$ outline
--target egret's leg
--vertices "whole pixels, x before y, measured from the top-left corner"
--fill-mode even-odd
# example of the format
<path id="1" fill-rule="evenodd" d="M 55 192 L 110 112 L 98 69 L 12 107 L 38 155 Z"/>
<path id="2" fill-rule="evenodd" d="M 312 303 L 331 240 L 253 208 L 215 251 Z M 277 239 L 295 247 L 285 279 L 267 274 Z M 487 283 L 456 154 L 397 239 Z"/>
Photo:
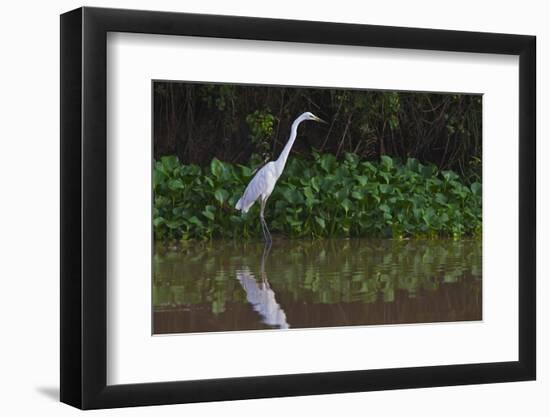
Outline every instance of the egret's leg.
<path id="1" fill-rule="evenodd" d="M 265 242 L 267 242 L 267 236 L 265 227 L 264 222 L 264 221 L 260 216 L 260 222 L 263 235 L 264 241 Z"/>
<path id="2" fill-rule="evenodd" d="M 267 226 L 267 224 L 264 217 L 263 221 L 261 218 L 261 220 L 262 230 L 264 234 L 264 251 L 265 249 L 266 248 L 270 248 L 272 243 L 272 240 L 271 235 Z"/>
<path id="3" fill-rule="evenodd" d="M 261 204 L 260 219 L 260 223 L 264 239 L 264 242 L 268 242 L 266 241 L 268 240 L 265 226 L 265 222 L 263 216 L 263 201 L 262 199 Z"/>
<path id="4" fill-rule="evenodd" d="M 265 241 L 267 241 L 267 233 L 265 225 L 265 221 L 261 214 L 260 218 L 260 222 L 264 238 Z"/>
<path id="5" fill-rule="evenodd" d="M 260 222 L 262 229 L 263 234 L 265 243 L 268 243 L 269 241 L 269 237 L 267 228 L 266 223 L 262 212 L 260 215 Z"/>
<path id="6" fill-rule="evenodd" d="M 267 234 L 269 246 L 270 245 L 272 244 L 272 237 L 264 218 L 264 223 Z"/>
<path id="7" fill-rule="evenodd" d="M 266 202 L 266 198 L 261 200 L 260 219 L 263 226 L 264 233 L 264 237 L 267 243 L 271 244 L 272 240 L 267 224 L 264 217 L 264 211 Z"/>
<path id="8" fill-rule="evenodd" d="M 264 245 L 261 262 L 261 267 L 260 271 L 261 271 L 262 282 L 264 286 L 264 287 L 269 289 L 270 287 L 265 270 L 265 264 L 270 252 L 271 246 L 271 242 L 266 241 Z"/>

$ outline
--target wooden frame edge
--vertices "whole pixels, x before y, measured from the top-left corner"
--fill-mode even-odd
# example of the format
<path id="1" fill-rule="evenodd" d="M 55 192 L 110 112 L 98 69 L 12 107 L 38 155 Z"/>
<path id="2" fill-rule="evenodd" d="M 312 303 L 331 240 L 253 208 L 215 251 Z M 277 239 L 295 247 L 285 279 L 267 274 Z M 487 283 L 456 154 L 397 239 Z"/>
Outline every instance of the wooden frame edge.
<path id="1" fill-rule="evenodd" d="M 81 8 L 61 15 L 61 258 L 61 375 L 61 401 L 82 409 L 102 408 L 319 394 L 532 380 L 536 378 L 536 124 L 536 39 L 532 36 L 312 22 L 257 18 L 93 8 Z M 303 42 L 508 54 L 520 55 L 520 128 L 520 208 L 519 361 L 510 362 L 270 376 L 107 386 L 106 381 L 106 185 L 106 35 L 108 31 L 135 32 Z"/>

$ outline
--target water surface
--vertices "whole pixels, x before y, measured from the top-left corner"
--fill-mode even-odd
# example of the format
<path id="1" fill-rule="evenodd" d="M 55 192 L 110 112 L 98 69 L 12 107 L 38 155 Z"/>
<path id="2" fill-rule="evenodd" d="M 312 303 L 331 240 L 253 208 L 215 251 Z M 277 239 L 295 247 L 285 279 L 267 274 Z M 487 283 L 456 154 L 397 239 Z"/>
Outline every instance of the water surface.
<path id="1" fill-rule="evenodd" d="M 206 243 L 189 243 L 177 248 L 157 247 L 154 258 L 153 289 L 153 330 L 154 334 L 293 328 L 482 320 L 481 242 L 476 240 L 412 240 L 404 241 L 361 239 L 312 240 L 275 240 L 270 249 L 260 242 L 240 242 L 214 241 Z"/>

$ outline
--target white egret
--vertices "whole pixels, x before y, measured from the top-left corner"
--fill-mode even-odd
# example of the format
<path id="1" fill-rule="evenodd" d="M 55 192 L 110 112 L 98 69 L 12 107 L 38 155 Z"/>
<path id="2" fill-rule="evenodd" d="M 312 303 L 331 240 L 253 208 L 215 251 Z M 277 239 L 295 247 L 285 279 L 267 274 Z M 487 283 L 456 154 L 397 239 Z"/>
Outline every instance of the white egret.
<path id="1" fill-rule="evenodd" d="M 297 129 L 301 122 L 309 120 L 326 123 L 321 119 L 310 112 L 304 112 L 292 123 L 290 136 L 278 159 L 267 163 L 256 173 L 246 188 L 242 196 L 237 203 L 235 207 L 236 209 L 246 213 L 255 202 L 259 199 L 261 204 L 260 211 L 260 220 L 264 237 L 267 242 L 271 243 L 271 236 L 264 217 L 264 212 L 266 203 L 283 171 L 291 149 L 297 136 Z"/>

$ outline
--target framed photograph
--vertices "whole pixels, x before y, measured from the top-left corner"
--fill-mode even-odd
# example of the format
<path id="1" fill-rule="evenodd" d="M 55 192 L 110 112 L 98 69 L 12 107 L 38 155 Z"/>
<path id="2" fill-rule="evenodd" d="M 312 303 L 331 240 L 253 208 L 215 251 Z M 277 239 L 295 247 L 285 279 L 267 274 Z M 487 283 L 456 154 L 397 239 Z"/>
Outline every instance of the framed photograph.
<path id="1" fill-rule="evenodd" d="M 61 15 L 61 401 L 83 409 L 101 408 L 532 380 L 536 377 L 535 37 L 530 36 L 242 17 L 93 8 L 82 8 Z"/>

